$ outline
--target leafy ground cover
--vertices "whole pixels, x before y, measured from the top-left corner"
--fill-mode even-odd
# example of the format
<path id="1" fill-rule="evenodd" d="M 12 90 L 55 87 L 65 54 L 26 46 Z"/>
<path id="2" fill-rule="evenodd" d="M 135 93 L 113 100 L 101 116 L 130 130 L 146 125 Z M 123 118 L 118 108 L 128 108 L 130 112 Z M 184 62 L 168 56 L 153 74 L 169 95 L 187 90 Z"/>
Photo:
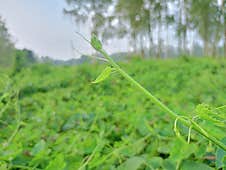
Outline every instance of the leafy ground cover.
<path id="1" fill-rule="evenodd" d="M 1 74 L 0 91 L 0 169 L 40 169 L 55 170 L 94 169 L 101 170 L 110 169 L 114 170 L 135 169 L 165 169 L 169 170 L 180 169 L 184 170 L 191 169 L 203 170 L 224 168 L 226 163 L 226 153 L 193 131 L 189 134 L 189 129 L 183 126 L 177 120 L 177 124 L 162 111 L 152 104 L 149 99 L 143 97 L 135 88 L 116 73 L 110 78 L 99 84 L 91 83 L 103 69 L 105 65 L 91 65 L 85 64 L 81 66 L 70 67 L 43 65 L 36 65 L 25 69 L 11 78 Z M 198 114 L 205 121 L 200 121 L 200 125 L 213 136 L 225 143 L 225 126 L 226 108 L 222 107 L 226 102 L 226 60 L 202 58 L 181 58 L 182 59 L 152 60 L 144 60 L 134 59 L 121 65 L 126 71 L 177 113 L 192 116 Z M 211 116 L 212 111 L 216 112 L 220 120 L 214 118 L 203 113 L 209 112 Z M 186 141 L 190 135 L 190 144 Z"/>

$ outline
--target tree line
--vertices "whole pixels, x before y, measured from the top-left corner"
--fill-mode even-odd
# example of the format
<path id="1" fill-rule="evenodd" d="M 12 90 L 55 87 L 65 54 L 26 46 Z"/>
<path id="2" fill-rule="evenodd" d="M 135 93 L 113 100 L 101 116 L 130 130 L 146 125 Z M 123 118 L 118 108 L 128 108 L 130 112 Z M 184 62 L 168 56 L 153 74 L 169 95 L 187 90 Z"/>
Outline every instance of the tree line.
<path id="1" fill-rule="evenodd" d="M 10 36 L 8 32 L 8 30 L 4 23 L 2 18 L 1 17 L 0 15 L 0 65 L 3 66 L 3 65 L 6 66 L 12 65 L 11 64 L 13 61 L 13 52 L 14 46 L 11 40 L 10 41 Z"/>
<path id="2" fill-rule="evenodd" d="M 113 38 L 129 38 L 131 46 L 135 52 L 139 51 L 142 55 L 147 49 L 150 55 L 159 57 L 168 56 L 170 47 L 175 46 L 179 54 L 186 54 L 191 55 L 196 46 L 200 45 L 202 49 L 202 55 L 207 56 L 226 56 L 226 0 L 66 0 L 69 7 L 64 10 L 65 13 L 73 17 L 76 23 L 80 24 L 89 21 L 92 25 L 92 32 L 98 35 L 104 41 Z"/>
<path id="3" fill-rule="evenodd" d="M 0 15 L 0 72 L 1 70 L 1 69 L 12 68 L 13 68 L 12 73 L 13 74 L 17 73 L 18 72 L 24 67 L 31 65 L 36 62 L 37 62 L 37 56 L 31 50 L 27 49 L 19 49 L 15 48 L 15 45 L 9 33 L 4 21 Z"/>

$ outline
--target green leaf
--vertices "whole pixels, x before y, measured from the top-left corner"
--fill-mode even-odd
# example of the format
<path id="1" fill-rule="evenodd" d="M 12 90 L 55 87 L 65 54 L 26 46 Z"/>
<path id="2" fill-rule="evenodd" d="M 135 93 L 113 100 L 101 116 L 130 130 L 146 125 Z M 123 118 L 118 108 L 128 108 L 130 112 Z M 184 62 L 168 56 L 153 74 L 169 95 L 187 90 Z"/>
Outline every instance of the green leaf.
<path id="1" fill-rule="evenodd" d="M 7 163 L 5 162 L 0 161 L 0 169 L 3 170 L 7 170 L 8 168 L 7 167 Z"/>
<path id="2" fill-rule="evenodd" d="M 44 140 L 42 140 L 37 143 L 35 145 L 32 149 L 31 151 L 31 155 L 33 156 L 32 160 L 29 161 L 29 166 L 34 166 L 40 164 L 45 161 L 48 156 L 48 155 L 50 152 L 51 151 L 47 148 L 46 143 Z"/>
<path id="3" fill-rule="evenodd" d="M 46 144 L 44 140 L 42 140 L 39 142 L 32 148 L 31 153 L 33 156 L 39 153 L 40 152 L 45 149 Z"/>
<path id="4" fill-rule="evenodd" d="M 92 47 L 98 51 L 100 51 L 102 49 L 102 45 L 101 41 L 97 38 L 97 36 L 93 34 L 91 38 L 91 43 Z"/>
<path id="5" fill-rule="evenodd" d="M 145 162 L 143 158 L 139 157 L 135 157 L 137 156 L 133 157 L 130 158 L 116 169 L 120 170 L 136 170 L 142 166 Z"/>
<path id="6" fill-rule="evenodd" d="M 195 170 L 212 170 L 214 169 L 210 167 L 205 164 L 201 163 L 188 160 L 186 162 L 185 160 L 182 164 L 180 169 L 183 170 L 192 170 L 190 169 Z"/>
<path id="7" fill-rule="evenodd" d="M 193 143 L 188 144 L 183 138 L 178 138 L 180 137 L 176 138 L 175 138 L 173 146 L 171 149 L 170 154 L 170 159 L 176 162 L 180 162 L 182 160 L 188 158 L 193 152 L 194 154 L 197 149 L 197 146 Z"/>
<path id="8" fill-rule="evenodd" d="M 63 154 L 58 154 L 54 160 L 52 160 L 46 168 L 45 170 L 63 170 L 65 168 L 66 164 L 64 160 L 64 158 Z"/>
<path id="9" fill-rule="evenodd" d="M 98 83 L 104 80 L 109 77 L 112 72 L 113 68 L 112 68 L 108 66 L 108 67 L 105 68 L 102 72 L 96 79 L 96 80 L 91 83 Z"/>
<path id="10" fill-rule="evenodd" d="M 154 169 L 157 169 L 161 167 L 163 163 L 163 159 L 160 157 L 151 157 L 153 158 L 149 158 L 151 159 L 147 161 L 147 164 Z"/>
<path id="11" fill-rule="evenodd" d="M 176 170 L 176 165 L 173 161 L 169 159 L 165 159 L 163 162 L 163 166 L 162 164 L 164 170 Z"/>
<path id="12" fill-rule="evenodd" d="M 226 162 L 223 160 L 226 160 L 226 151 L 225 151 L 222 149 L 218 147 L 217 151 L 216 152 L 216 165 L 217 169 L 224 168 L 226 167 Z M 226 139 L 225 137 L 222 141 L 225 145 L 226 143 Z"/>

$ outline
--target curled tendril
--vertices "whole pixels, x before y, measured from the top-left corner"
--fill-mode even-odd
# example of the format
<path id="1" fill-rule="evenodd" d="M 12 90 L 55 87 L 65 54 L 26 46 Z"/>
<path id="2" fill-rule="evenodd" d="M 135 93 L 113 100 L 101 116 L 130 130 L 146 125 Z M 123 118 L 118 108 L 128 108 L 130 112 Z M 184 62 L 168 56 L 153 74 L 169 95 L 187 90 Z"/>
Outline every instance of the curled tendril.
<path id="1" fill-rule="evenodd" d="M 177 117 L 174 122 L 174 131 L 176 135 L 176 136 L 180 137 L 180 135 L 181 137 L 180 132 L 177 128 L 177 123 L 180 118 L 178 117 Z"/>
<path id="2" fill-rule="evenodd" d="M 189 117 L 185 116 L 179 116 L 175 119 L 174 124 L 174 131 L 176 135 L 176 136 L 180 137 L 181 136 L 180 132 L 177 127 L 177 124 L 180 119 L 184 119 L 190 122 L 191 122 L 191 119 Z M 193 127 L 192 124 L 189 128 L 188 133 L 187 142 L 190 143 L 191 135 L 191 131 Z M 194 120 L 196 117 L 191 118 Z"/>

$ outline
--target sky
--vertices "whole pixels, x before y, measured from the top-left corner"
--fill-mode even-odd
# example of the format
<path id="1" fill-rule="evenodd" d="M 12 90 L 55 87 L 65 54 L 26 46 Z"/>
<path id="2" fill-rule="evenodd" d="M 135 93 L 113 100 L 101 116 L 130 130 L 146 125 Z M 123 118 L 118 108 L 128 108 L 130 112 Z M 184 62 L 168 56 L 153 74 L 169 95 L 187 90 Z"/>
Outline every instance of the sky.
<path id="1" fill-rule="evenodd" d="M 89 53 L 89 54 L 94 52 L 93 50 L 82 38 L 75 34 L 76 31 L 80 32 L 83 35 L 89 39 L 90 33 L 90 24 L 88 23 L 84 25 L 78 25 L 74 23 L 72 18 L 68 16 L 64 15 L 63 10 L 67 5 L 64 0 L 0 0 L 0 14 L 6 23 L 8 29 L 17 48 L 25 48 L 33 50 L 37 55 L 42 56 L 50 56 L 51 58 L 58 59 L 66 60 L 72 58 L 78 58 L 80 55 L 78 51 L 83 54 Z M 113 41 L 110 46 L 105 47 L 108 52 L 111 53 L 118 51 L 126 51 L 127 45 L 123 42 Z M 73 50 L 72 46 L 76 49 L 77 50 Z"/>

